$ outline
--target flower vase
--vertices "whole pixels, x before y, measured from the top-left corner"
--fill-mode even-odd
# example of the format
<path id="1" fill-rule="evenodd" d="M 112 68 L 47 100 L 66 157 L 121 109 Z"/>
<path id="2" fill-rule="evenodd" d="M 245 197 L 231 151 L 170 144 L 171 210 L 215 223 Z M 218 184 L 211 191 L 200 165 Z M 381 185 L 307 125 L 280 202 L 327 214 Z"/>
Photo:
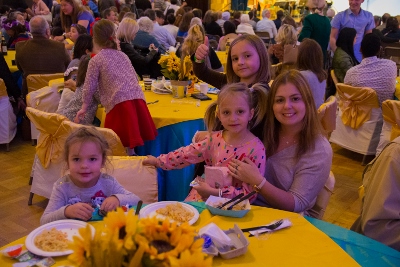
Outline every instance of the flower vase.
<path id="1" fill-rule="evenodd" d="M 187 90 L 188 84 L 189 86 L 189 81 L 183 81 L 171 80 L 172 94 L 173 97 L 178 99 L 186 97 Z"/>

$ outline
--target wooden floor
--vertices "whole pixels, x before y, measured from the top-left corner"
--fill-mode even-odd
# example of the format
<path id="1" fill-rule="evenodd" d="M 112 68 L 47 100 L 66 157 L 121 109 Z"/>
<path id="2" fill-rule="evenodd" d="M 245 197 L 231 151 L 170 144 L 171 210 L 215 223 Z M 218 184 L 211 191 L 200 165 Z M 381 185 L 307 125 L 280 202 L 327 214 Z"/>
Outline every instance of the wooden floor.
<path id="1" fill-rule="evenodd" d="M 39 226 L 39 220 L 47 204 L 47 199 L 34 195 L 32 207 L 27 205 L 30 188 L 28 184 L 35 150 L 30 141 L 22 141 L 20 136 L 17 135 L 10 145 L 10 151 L 7 153 L 5 145 L 0 145 L 0 243 L 0 247 L 5 245 L 10 242 L 28 234 L 34 229 Z M 358 197 L 357 189 L 361 183 L 362 172 L 364 168 L 361 164 L 362 156 L 356 153 L 351 152 L 332 144 L 334 154 L 332 170 L 336 179 L 336 186 L 324 217 L 324 220 L 343 227 L 349 228 L 357 217 L 359 213 L 360 201 Z"/>

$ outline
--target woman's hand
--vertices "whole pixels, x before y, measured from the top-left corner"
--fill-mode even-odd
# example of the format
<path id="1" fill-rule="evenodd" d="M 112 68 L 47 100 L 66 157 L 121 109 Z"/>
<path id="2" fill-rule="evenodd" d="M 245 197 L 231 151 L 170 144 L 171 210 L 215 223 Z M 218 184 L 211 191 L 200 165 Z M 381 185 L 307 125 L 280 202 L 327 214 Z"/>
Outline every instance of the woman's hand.
<path id="1" fill-rule="evenodd" d="M 154 43 L 150 44 L 149 49 L 150 51 L 154 50 L 158 52 L 158 48 L 154 46 L 156 45 L 152 44 Z"/>
<path id="2" fill-rule="evenodd" d="M 88 221 L 92 216 L 92 214 L 94 210 L 89 204 L 80 202 L 66 207 L 64 211 L 65 218 L 66 217 L 72 219 L 80 219 L 84 221 Z"/>
<path id="3" fill-rule="evenodd" d="M 208 38 L 206 35 L 204 38 L 204 43 L 200 45 L 197 49 L 195 54 L 195 58 L 198 60 L 205 60 L 209 52 L 208 42 Z"/>
<path id="4" fill-rule="evenodd" d="M 63 42 L 65 40 L 64 37 L 65 36 L 56 36 L 52 39 L 59 42 Z"/>
<path id="5" fill-rule="evenodd" d="M 67 88 L 71 89 L 73 91 L 77 90 L 76 89 L 76 81 L 72 80 L 73 79 L 68 79 L 68 80 L 64 82 L 64 87 Z"/>
<path id="6" fill-rule="evenodd" d="M 236 159 L 232 159 L 229 163 L 228 165 L 229 173 L 232 177 L 236 178 L 248 184 L 253 185 L 259 185 L 264 178 L 260 173 L 258 168 L 255 163 L 250 160 L 250 159 L 246 157 L 241 161 Z"/>
<path id="7" fill-rule="evenodd" d="M 156 157 L 149 155 L 146 157 L 148 158 L 143 160 L 143 165 L 148 165 L 152 166 L 159 167 L 158 165 L 158 161 Z"/>
<path id="8" fill-rule="evenodd" d="M 112 196 L 106 198 L 103 202 L 100 208 L 100 210 L 106 211 L 107 212 L 115 210 L 116 208 L 120 206 L 120 202 L 118 198 L 116 196 L 112 195 Z"/>

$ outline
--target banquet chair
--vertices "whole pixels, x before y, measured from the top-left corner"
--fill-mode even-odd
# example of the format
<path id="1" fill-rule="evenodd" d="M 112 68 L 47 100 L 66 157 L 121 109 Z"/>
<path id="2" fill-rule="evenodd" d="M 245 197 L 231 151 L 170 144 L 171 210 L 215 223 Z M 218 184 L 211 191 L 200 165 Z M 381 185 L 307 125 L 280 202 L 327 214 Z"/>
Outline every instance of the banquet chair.
<path id="1" fill-rule="evenodd" d="M 382 112 L 380 108 L 377 96 L 376 91 L 371 88 L 365 87 L 355 87 L 341 83 L 337 83 L 337 93 L 339 97 L 339 111 L 336 117 L 336 128 L 332 133 L 330 137 L 330 142 L 334 143 L 344 148 L 364 155 L 362 162 L 362 166 L 366 164 L 366 155 L 375 155 L 382 127 Z"/>
<path id="2" fill-rule="evenodd" d="M 317 197 L 316 202 L 311 210 L 309 210 L 310 215 L 313 217 L 321 220 L 323 217 L 330 199 L 330 198 L 333 193 L 334 188 L 335 184 L 335 178 L 332 171 L 331 171 L 327 180 L 324 186 L 318 194 Z"/>
<path id="3" fill-rule="evenodd" d="M 335 86 L 336 88 L 336 86 L 339 82 L 335 74 L 333 68 L 330 73 L 331 75 L 331 77 Z"/>
<path id="4" fill-rule="evenodd" d="M 388 46 L 384 48 L 384 52 L 385 58 L 393 60 L 396 64 L 397 65 L 397 69 L 400 69 L 400 47 L 394 47 Z"/>
<path id="5" fill-rule="evenodd" d="M 55 73 L 53 74 L 31 74 L 27 76 L 26 81 L 27 81 L 28 93 L 35 91 L 42 88 L 46 86 L 48 86 L 50 80 L 52 80 L 60 78 L 64 78 L 64 73 Z"/>
<path id="6" fill-rule="evenodd" d="M 318 118 L 320 121 L 325 135 L 328 139 L 332 132 L 336 127 L 336 121 L 337 105 L 337 101 L 336 97 L 332 96 L 330 96 L 318 109 Z"/>
<path id="7" fill-rule="evenodd" d="M 382 108 L 383 124 L 379 142 L 376 153 L 377 157 L 387 144 L 400 135 L 400 101 L 394 100 L 387 100 L 382 103 Z"/>
<path id="8" fill-rule="evenodd" d="M 9 99 L 4 81 L 0 78 L 0 144 L 6 144 L 6 150 L 9 151 L 9 144 L 15 136 L 17 129 L 17 124 L 15 115 Z"/>
<path id="9" fill-rule="evenodd" d="M 32 91 L 28 94 L 26 98 L 27 106 L 43 111 L 50 113 L 56 113 L 61 98 L 61 94 L 58 91 L 58 86 L 51 87 L 46 85 L 38 90 Z M 35 145 L 35 140 L 37 140 L 39 132 L 31 121 L 31 133 L 32 145 Z"/>
<path id="10" fill-rule="evenodd" d="M 271 43 L 271 39 L 269 33 L 270 32 L 265 32 L 255 31 L 255 35 L 256 35 L 262 39 L 265 44 L 266 48 L 268 49 L 268 48 Z"/>
<path id="11" fill-rule="evenodd" d="M 69 134 L 81 127 L 88 127 L 71 122 L 64 116 L 57 114 L 44 112 L 27 106 L 26 112 L 27 116 L 34 124 L 40 132 L 30 179 L 31 187 L 28 205 L 31 205 L 34 194 L 40 195 L 49 198 L 51 194 L 52 188 L 55 181 L 62 176 L 65 164 L 63 158 L 64 143 Z M 96 128 L 104 135 L 109 144 L 112 155 L 121 156 L 126 156 L 125 150 L 118 136 L 112 130 L 104 128 Z"/>

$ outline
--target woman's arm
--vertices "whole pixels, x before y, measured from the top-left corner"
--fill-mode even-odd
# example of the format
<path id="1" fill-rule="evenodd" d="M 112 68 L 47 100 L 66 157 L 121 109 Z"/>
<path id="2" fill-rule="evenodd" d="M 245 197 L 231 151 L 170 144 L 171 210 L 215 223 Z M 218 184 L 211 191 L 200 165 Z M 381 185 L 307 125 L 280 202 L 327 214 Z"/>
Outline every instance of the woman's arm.
<path id="1" fill-rule="evenodd" d="M 39 4 L 39 14 L 42 15 L 46 15 L 50 13 L 50 11 L 46 4 L 42 1 Z"/>
<path id="2" fill-rule="evenodd" d="M 145 65 L 149 63 L 154 57 L 158 52 L 159 51 L 154 50 L 150 50 L 146 57 L 142 56 L 141 54 L 137 52 L 131 44 L 125 43 L 121 43 L 121 49 L 129 58 L 133 66 L 134 62 L 136 64 L 134 65 L 140 64 Z"/>

